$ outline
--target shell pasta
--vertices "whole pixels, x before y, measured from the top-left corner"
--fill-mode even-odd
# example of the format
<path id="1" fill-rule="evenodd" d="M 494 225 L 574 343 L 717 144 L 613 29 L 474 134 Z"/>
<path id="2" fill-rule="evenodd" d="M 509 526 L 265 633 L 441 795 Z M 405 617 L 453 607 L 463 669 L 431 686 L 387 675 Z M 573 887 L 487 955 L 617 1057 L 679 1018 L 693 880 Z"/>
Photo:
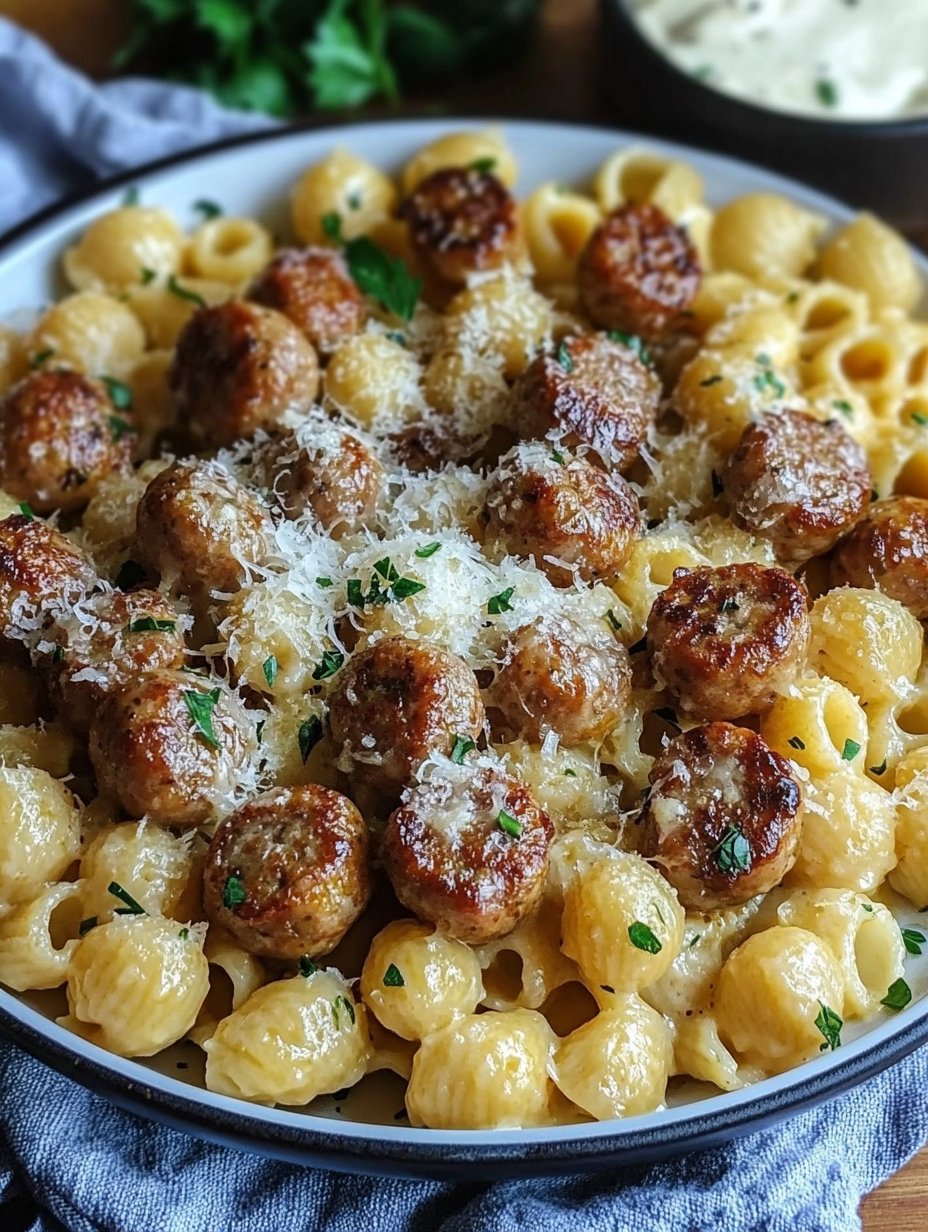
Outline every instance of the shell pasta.
<path id="1" fill-rule="evenodd" d="M 928 906 L 928 325 L 915 316 L 922 276 L 902 238 L 867 214 L 839 227 L 774 191 L 724 201 L 688 162 L 641 148 L 615 150 L 584 182 L 520 181 L 517 152 L 494 130 L 448 132 L 388 169 L 339 147 L 293 172 L 290 197 L 265 218 L 245 217 L 205 200 L 175 215 L 151 201 L 103 211 L 60 254 L 68 293 L 0 330 L 0 982 L 20 994 L 40 990 L 68 1029 L 121 1057 L 156 1057 L 184 1040 L 202 1050 L 206 1088 L 235 1099 L 350 1116 L 386 1084 L 405 1083 L 405 1107 L 382 1118 L 441 1131 L 533 1127 L 652 1114 L 686 1095 L 691 1080 L 725 1093 L 814 1060 L 919 996 L 908 959 L 925 941 L 917 913 Z"/>

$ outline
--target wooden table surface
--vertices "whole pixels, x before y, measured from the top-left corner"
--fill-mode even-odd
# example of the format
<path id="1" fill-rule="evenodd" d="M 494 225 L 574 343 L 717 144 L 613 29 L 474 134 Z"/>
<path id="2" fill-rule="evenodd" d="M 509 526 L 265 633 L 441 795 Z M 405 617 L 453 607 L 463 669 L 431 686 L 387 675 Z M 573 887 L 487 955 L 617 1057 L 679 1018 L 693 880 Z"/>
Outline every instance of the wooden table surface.
<path id="1" fill-rule="evenodd" d="M 618 123 L 622 119 L 607 109 L 597 90 L 597 60 L 595 42 L 595 0 L 546 0 L 541 28 L 530 53 L 510 70 L 457 91 L 443 103 L 450 113 L 467 111 Z M 45 37 L 66 59 L 99 77 L 107 74 L 111 53 L 125 36 L 128 24 L 129 0 L 0 0 L 0 12 Z M 925 1232 L 928 1227 L 928 1148 L 864 1201 L 861 1212 L 865 1232 Z"/>

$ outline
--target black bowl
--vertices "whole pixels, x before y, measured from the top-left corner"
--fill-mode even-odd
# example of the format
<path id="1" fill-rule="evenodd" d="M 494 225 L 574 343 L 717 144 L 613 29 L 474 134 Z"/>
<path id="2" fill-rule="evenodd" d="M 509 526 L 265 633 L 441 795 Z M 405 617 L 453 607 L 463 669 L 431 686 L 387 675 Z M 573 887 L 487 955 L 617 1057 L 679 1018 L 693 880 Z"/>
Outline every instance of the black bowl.
<path id="1" fill-rule="evenodd" d="M 776 111 L 724 94 L 675 66 L 646 38 L 631 12 L 630 0 L 600 0 L 604 31 L 602 43 L 604 62 L 603 85 L 625 125 L 667 134 L 760 162 L 817 186 L 855 206 L 873 210 L 903 230 L 914 234 L 928 229 L 928 116 L 889 122 L 831 121 Z"/>

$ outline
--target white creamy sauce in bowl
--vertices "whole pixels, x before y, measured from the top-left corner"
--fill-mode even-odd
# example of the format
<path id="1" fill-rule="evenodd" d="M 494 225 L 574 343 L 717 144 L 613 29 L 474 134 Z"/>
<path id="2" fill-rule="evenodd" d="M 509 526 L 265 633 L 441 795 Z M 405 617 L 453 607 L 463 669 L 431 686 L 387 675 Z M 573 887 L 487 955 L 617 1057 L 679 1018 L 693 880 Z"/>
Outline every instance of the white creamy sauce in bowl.
<path id="1" fill-rule="evenodd" d="M 840 120 L 884 121 L 928 114 L 928 0 L 632 0 L 632 11 L 643 33 L 670 61 L 720 91 L 772 109 Z"/>

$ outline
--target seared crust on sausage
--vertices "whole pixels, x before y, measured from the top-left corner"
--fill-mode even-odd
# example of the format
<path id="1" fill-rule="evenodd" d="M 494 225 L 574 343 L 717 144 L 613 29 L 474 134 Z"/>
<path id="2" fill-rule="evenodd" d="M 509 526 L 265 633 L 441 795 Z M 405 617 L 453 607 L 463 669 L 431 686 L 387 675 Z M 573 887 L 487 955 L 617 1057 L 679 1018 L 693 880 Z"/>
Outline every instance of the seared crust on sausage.
<path id="1" fill-rule="evenodd" d="M 292 431 L 273 437 L 262 447 L 255 460 L 258 474 L 288 518 L 296 519 L 308 514 L 334 539 L 358 530 L 371 521 L 384 480 L 383 466 L 360 439 L 329 424 L 318 426 L 314 424 L 311 431 Z"/>
<path id="2" fill-rule="evenodd" d="M 305 407 L 313 402 L 319 389 L 319 371 L 316 353 L 299 328 L 283 314 L 253 303 L 231 301 L 214 307 L 200 308 L 188 321 L 178 339 L 169 378 L 178 418 L 204 446 L 225 447 L 279 421 L 289 407 Z"/>
<path id="3" fill-rule="evenodd" d="M 64 608 L 75 602 L 95 584 L 96 574 L 82 551 L 59 531 L 42 520 L 15 513 L 0 522 L 0 637 L 24 640 L 59 608 Z"/>
<path id="4" fill-rule="evenodd" d="M 682 906 L 704 912 L 738 904 L 777 886 L 795 862 L 801 830 L 802 794 L 788 761 L 772 750 L 754 731 L 719 722 L 692 729 L 673 739 L 650 771 L 651 792 L 642 814 L 641 855 L 652 860 L 677 891 Z"/>
<path id="5" fill-rule="evenodd" d="M 180 671 L 158 670 L 144 673 L 107 696 L 94 716 L 90 731 L 90 754 L 101 793 L 115 799 L 130 817 L 147 817 L 163 826 L 190 827 L 214 820 L 221 802 L 231 796 L 252 746 L 249 723 L 238 701 L 222 683 Z M 194 712 L 204 717 L 199 723 Z"/>
<path id="6" fill-rule="evenodd" d="M 636 495 L 622 476 L 607 473 L 582 458 L 570 458 L 545 446 L 526 446 L 514 448 L 502 461 L 490 485 L 481 517 L 487 546 L 499 553 L 531 558 L 556 586 L 570 586 L 576 577 L 588 582 L 617 576 L 628 559 L 640 532 L 640 512 Z"/>
<path id="7" fill-rule="evenodd" d="M 420 918 L 435 924 L 443 933 L 471 944 L 482 944 L 509 933 L 539 900 L 544 884 L 553 827 L 546 813 L 539 807 L 523 783 L 499 771 L 464 765 L 413 789 L 388 821 L 380 849 L 384 865 L 399 900 Z"/>
<path id="8" fill-rule="evenodd" d="M 137 508 L 135 555 L 139 562 L 166 585 L 197 598 L 214 591 L 227 594 L 236 592 L 246 578 L 248 565 L 260 565 L 267 557 L 273 528 L 267 511 L 252 493 L 240 484 L 218 463 L 188 461 L 175 463 L 158 474 L 147 487 Z"/>
<path id="9" fill-rule="evenodd" d="M 248 299 L 280 312 L 296 325 L 316 350 L 325 354 L 331 353 L 362 326 L 365 316 L 364 300 L 352 278 L 343 254 L 331 248 L 319 247 L 281 250 L 250 285 Z"/>
<path id="10" fill-rule="evenodd" d="M 225 927 L 251 954 L 292 961 L 305 955 L 314 958 L 331 951 L 362 912 L 369 899 L 372 885 L 367 827 L 356 807 L 344 795 L 317 784 L 271 790 L 244 804 L 221 823 L 210 843 L 204 871 L 204 904 L 210 920 Z"/>
<path id="11" fill-rule="evenodd" d="M 871 479 L 864 452 L 836 420 L 820 421 L 802 411 L 790 410 L 768 415 L 747 428 L 726 466 L 722 483 L 734 523 L 771 540 L 779 560 L 792 567 L 825 553 L 857 523 L 870 499 Z"/>
<path id="12" fill-rule="evenodd" d="M 916 497 L 898 496 L 872 504 L 864 517 L 840 546 L 833 559 L 832 572 L 835 583 L 865 588 L 875 588 L 908 607 L 918 619 L 928 619 L 928 500 Z"/>
<path id="13" fill-rule="evenodd" d="M 698 255 L 685 230 L 675 224 L 654 204 L 624 204 L 613 210 L 592 234 L 579 260 L 578 275 L 580 298 L 587 315 L 599 327 L 638 335 L 653 343 L 678 325 L 699 291 L 701 272 Z"/>
<path id="14" fill-rule="evenodd" d="M 539 744 L 550 731 L 556 733 L 562 745 L 569 746 L 602 739 L 621 720 L 630 696 L 631 676 L 628 654 L 603 623 L 601 630 L 565 616 L 543 617 L 517 630 L 504 645 L 502 665 L 489 692 L 490 703 L 503 713 L 507 729 Z"/>
<path id="15" fill-rule="evenodd" d="M 133 426 L 125 411 L 116 411 L 104 384 L 73 371 L 63 369 L 32 372 L 15 385 L 0 402 L 0 487 L 40 513 L 73 512 L 85 507 L 100 481 L 115 471 L 129 469 L 135 438 Z"/>
<path id="16" fill-rule="evenodd" d="M 140 673 L 155 669 L 180 669 L 185 661 L 184 621 L 169 600 L 158 591 L 141 589 L 131 592 L 109 591 L 94 595 L 58 614 L 43 635 L 39 648 L 39 663 L 52 703 L 74 730 L 88 733 L 94 716 L 107 694 L 134 681 Z"/>
<path id="17" fill-rule="evenodd" d="M 497 268 L 517 255 L 518 231 L 518 211 L 516 202 L 495 175 L 472 168 L 449 168 L 438 171 L 422 180 L 400 207 L 400 216 L 407 221 L 414 250 L 423 263 L 448 284 L 462 285 L 470 274 Z"/>
<path id="18" fill-rule="evenodd" d="M 659 378 L 631 347 L 602 335 L 580 335 L 563 340 L 554 356 L 544 354 L 533 361 L 513 387 L 511 419 L 515 428 L 526 438 L 554 437 L 569 450 L 587 446 L 607 469 L 627 470 L 636 459 L 649 426 L 654 422 L 662 393 Z"/>
<path id="19" fill-rule="evenodd" d="M 672 583 L 655 598 L 647 623 L 647 635 L 656 682 L 674 692 L 685 709 L 703 719 L 730 719 L 767 710 L 803 669 L 810 636 L 809 599 L 805 587 L 782 568 L 767 568 L 754 563 L 741 563 L 729 566 L 676 569 Z"/>
<path id="20" fill-rule="evenodd" d="M 395 798 L 401 788 L 411 781 L 417 767 L 434 753 L 450 753 L 458 736 L 475 740 L 483 727 L 484 713 L 478 682 L 471 668 L 459 657 L 433 644 L 403 637 L 386 638 L 354 654 L 337 678 L 329 699 L 331 736 L 342 747 L 341 765 L 358 781 Z"/>

